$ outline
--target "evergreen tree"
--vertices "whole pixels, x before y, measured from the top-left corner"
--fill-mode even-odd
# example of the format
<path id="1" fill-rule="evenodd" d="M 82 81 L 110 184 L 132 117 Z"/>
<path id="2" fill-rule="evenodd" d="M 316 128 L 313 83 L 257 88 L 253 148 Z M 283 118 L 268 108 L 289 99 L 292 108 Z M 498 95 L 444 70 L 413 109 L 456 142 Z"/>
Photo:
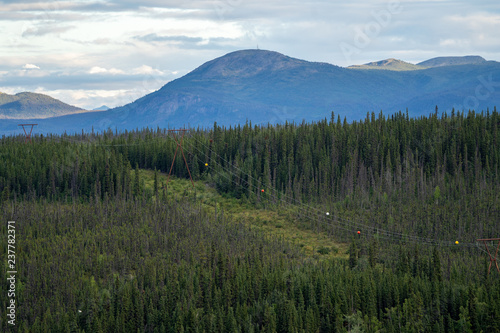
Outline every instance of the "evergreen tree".
<path id="1" fill-rule="evenodd" d="M 136 163 L 135 167 L 134 176 L 133 193 L 136 197 L 141 195 L 140 182 L 140 176 L 138 163 Z"/>
<path id="2" fill-rule="evenodd" d="M 358 251 L 355 240 L 353 239 L 349 248 L 349 266 L 351 269 L 357 266 L 358 256 Z"/>

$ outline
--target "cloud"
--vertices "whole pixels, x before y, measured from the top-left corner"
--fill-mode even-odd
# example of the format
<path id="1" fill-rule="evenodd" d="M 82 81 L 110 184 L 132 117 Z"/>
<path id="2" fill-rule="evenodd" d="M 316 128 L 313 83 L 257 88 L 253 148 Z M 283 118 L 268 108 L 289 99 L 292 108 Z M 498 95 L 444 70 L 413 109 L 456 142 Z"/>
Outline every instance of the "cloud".
<path id="1" fill-rule="evenodd" d="M 87 0 L 65 1 L 35 0 L 0 0 L 0 72 L 0 86 L 19 87 L 24 90 L 44 89 L 49 92 L 64 89 L 75 103 L 91 104 L 95 98 L 97 106 L 104 104 L 112 106 L 120 103 L 105 101 L 104 90 L 116 95 L 139 97 L 192 70 L 207 61 L 235 50 L 259 47 L 280 52 L 293 57 L 345 66 L 393 57 L 415 63 L 437 56 L 477 54 L 492 60 L 500 60 L 500 2 L 496 0 L 423 0 L 400 0 L 402 10 L 391 18 L 349 62 L 338 47 L 342 43 L 354 44 L 357 31 L 379 21 L 372 14 L 387 10 L 390 0 L 355 0 L 348 2 L 321 0 L 306 2 L 299 0 L 190 0 Z M 74 97 L 68 93 L 71 89 L 79 92 Z M 28 68 L 29 64 L 44 68 Z M 144 80 L 152 81 L 145 88 Z"/>
<path id="2" fill-rule="evenodd" d="M 131 91 L 125 89 L 107 90 L 95 89 L 97 90 L 69 89 L 48 90 L 40 87 L 35 90 L 35 92 L 48 95 L 64 102 L 87 110 L 91 110 L 102 105 L 106 105 L 110 107 L 121 105 L 122 102 Z"/>
<path id="3" fill-rule="evenodd" d="M 122 70 L 114 68 L 108 69 L 97 66 L 95 66 L 91 68 L 88 73 L 91 74 L 110 74 L 115 75 L 120 74 L 124 74 L 126 73 Z"/>
<path id="4" fill-rule="evenodd" d="M 0 11 L 5 12 L 40 12 L 46 14 L 59 11 L 96 11 L 117 10 L 118 6 L 114 6 L 107 1 L 56 1 L 58 0 L 50 1 L 28 0 L 23 0 L 19 1 L 15 0 L 5 0 L 0 3 Z"/>
<path id="5" fill-rule="evenodd" d="M 198 43 L 202 41 L 203 41 L 203 39 L 199 37 L 177 36 L 161 36 L 155 33 L 151 33 L 143 36 L 135 36 L 134 39 L 135 39 L 146 42 L 171 42 L 192 43 Z"/>
<path id="6" fill-rule="evenodd" d="M 36 65 L 27 63 L 22 70 L 0 71 L 0 90 L 13 94 L 24 91 L 33 91 L 46 94 L 70 104 L 86 109 L 92 109 L 104 104 L 111 107 L 124 105 L 159 89 L 168 82 L 177 77 L 175 71 L 163 70 L 147 65 L 141 65 L 128 70 L 118 69 L 114 67 L 94 66 L 86 70 L 46 70 L 34 69 Z"/>
<path id="7" fill-rule="evenodd" d="M 439 46 L 453 48 L 463 48 L 469 46 L 470 42 L 470 40 L 466 39 L 461 39 L 457 38 L 457 39 L 450 38 L 448 39 L 444 39 L 440 41 Z"/>
<path id="8" fill-rule="evenodd" d="M 31 27 L 25 30 L 22 35 L 24 37 L 38 36 L 42 36 L 50 34 L 57 34 L 64 33 L 70 30 L 75 28 L 75 26 L 69 26 L 49 25 L 42 25 L 44 26 L 36 27 Z"/>
<path id="9" fill-rule="evenodd" d="M 25 64 L 23 67 L 23 69 L 40 69 L 40 67 L 36 65 L 32 64 Z"/>
<path id="10" fill-rule="evenodd" d="M 105 73 L 107 72 L 107 69 L 101 67 L 95 66 L 96 67 L 92 67 L 89 71 L 90 74 L 94 74 Z"/>
<path id="11" fill-rule="evenodd" d="M 112 40 L 108 38 L 98 38 L 94 40 L 93 43 L 97 45 L 107 45 L 112 44 Z"/>
<path id="12" fill-rule="evenodd" d="M 150 66 L 146 65 L 143 65 L 134 69 L 133 69 L 132 73 L 142 75 L 140 74 L 158 75 L 162 75 L 165 73 L 157 69 L 155 69 Z"/>
<path id="13" fill-rule="evenodd" d="M 238 38 L 214 37 L 208 38 L 198 37 L 194 37 L 179 35 L 170 36 L 168 35 L 159 35 L 155 33 L 141 36 L 134 36 L 134 39 L 141 42 L 150 44 L 154 46 L 169 45 L 180 49 L 195 50 L 222 50 L 231 51 L 235 49 L 235 45 L 239 43 L 243 40 L 247 40 L 247 36 L 241 36 Z M 248 44 L 242 47 L 247 49 Z"/>

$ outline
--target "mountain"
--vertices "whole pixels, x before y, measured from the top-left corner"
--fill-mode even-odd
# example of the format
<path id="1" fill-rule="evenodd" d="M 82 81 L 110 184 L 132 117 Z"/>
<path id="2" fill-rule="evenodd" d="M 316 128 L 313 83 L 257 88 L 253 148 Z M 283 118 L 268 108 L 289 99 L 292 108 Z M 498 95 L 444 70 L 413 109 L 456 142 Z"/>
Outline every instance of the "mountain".
<path id="1" fill-rule="evenodd" d="M 105 105 L 103 105 L 97 108 L 92 109 L 92 111 L 105 111 L 111 109 L 107 106 Z"/>
<path id="2" fill-rule="evenodd" d="M 481 75 L 487 77 L 491 74 L 500 79 L 500 63 L 490 62 L 474 65 L 442 67 L 409 71 L 360 71 L 324 63 L 310 62 L 292 58 L 276 52 L 261 50 L 244 50 L 231 53 L 208 62 L 183 77 L 168 83 L 159 90 L 123 107 L 111 111 L 118 115 L 120 122 L 109 125 L 127 126 L 127 123 L 181 126 L 211 126 L 214 121 L 225 125 L 243 123 L 248 119 L 255 123 L 313 120 L 328 118 L 332 110 L 351 120 L 364 118 L 367 112 L 383 110 L 387 115 L 407 108 L 416 116 L 433 112 L 437 104 L 444 111 L 455 106 L 459 109 L 473 107 L 477 109 L 500 105 L 500 89 L 489 94 L 488 98 L 477 99 L 477 105 L 464 105 L 464 99 L 468 96 L 475 96 L 475 88 L 480 82 L 477 77 Z"/>
<path id="3" fill-rule="evenodd" d="M 230 53 L 206 63 L 184 76 L 168 83 L 158 90 L 124 106 L 106 111 L 65 116 L 38 121 L 37 133 L 67 131 L 67 133 L 96 130 L 117 129 L 121 130 L 148 127 L 212 127 L 215 121 L 221 125 L 236 125 L 250 121 L 254 124 L 313 121 L 329 118 L 332 111 L 349 121 L 364 119 L 368 112 L 391 114 L 408 108 L 410 116 L 427 115 L 434 112 L 436 105 L 441 112 L 455 108 L 459 110 L 473 109 L 480 111 L 500 104 L 500 62 L 489 61 L 459 66 L 441 66 L 410 71 L 378 70 L 362 70 L 340 67 L 326 63 L 310 62 L 289 57 L 273 51 L 257 50 L 244 50 Z M 0 133 L 18 133 L 14 122 L 1 121 Z"/>
<path id="4" fill-rule="evenodd" d="M 353 69 L 381 69 L 398 71 L 417 70 L 444 66 L 467 65 L 472 65 L 483 64 L 488 61 L 479 56 L 465 56 L 455 57 L 449 56 L 447 57 L 437 57 L 419 63 L 415 65 L 404 61 L 392 58 L 384 60 L 368 63 L 361 65 L 354 65 L 347 67 Z"/>
<path id="5" fill-rule="evenodd" d="M 391 58 L 389 59 L 383 60 L 375 62 L 372 62 L 361 65 L 354 65 L 347 67 L 353 69 L 379 69 L 399 71 L 416 70 L 423 69 L 423 67 L 399 60 L 397 59 Z"/>
<path id="6" fill-rule="evenodd" d="M 462 57 L 438 57 L 427 60 L 417 64 L 417 66 L 429 68 L 445 66 L 464 65 L 474 65 L 483 64 L 487 61 L 485 59 L 479 56 L 464 56 Z"/>
<path id="7" fill-rule="evenodd" d="M 0 119 L 20 119 L 43 118 L 47 118 L 85 111 L 82 109 L 72 106 L 46 95 L 42 94 L 27 92 L 23 92 L 13 95 L 6 94 L 0 92 Z"/>

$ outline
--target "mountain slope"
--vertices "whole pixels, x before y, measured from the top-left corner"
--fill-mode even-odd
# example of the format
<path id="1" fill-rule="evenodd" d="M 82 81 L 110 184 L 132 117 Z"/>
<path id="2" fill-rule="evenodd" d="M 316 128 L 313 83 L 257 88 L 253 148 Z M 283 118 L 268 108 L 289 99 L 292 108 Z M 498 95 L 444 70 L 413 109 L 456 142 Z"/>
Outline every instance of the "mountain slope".
<path id="1" fill-rule="evenodd" d="M 353 69 L 381 69 L 399 71 L 424 69 L 424 67 L 416 65 L 396 59 L 392 58 L 388 59 L 375 62 L 372 62 L 361 65 L 354 65 L 347 67 Z"/>
<path id="2" fill-rule="evenodd" d="M 437 57 L 419 63 L 415 65 L 404 61 L 392 58 L 374 62 L 367 63 L 362 65 L 354 65 L 347 67 L 353 69 L 381 69 L 399 71 L 418 70 L 437 67 L 461 65 L 474 65 L 483 64 L 487 61 L 479 56 L 449 56 L 447 57 Z"/>
<path id="3" fill-rule="evenodd" d="M 288 120 L 300 121 L 304 118 L 311 119 L 319 119 L 329 112 L 339 97 L 351 100 L 357 93 L 357 78 L 351 81 L 351 76 L 360 76 L 350 70 L 323 63 L 313 63 L 291 58 L 274 52 L 255 50 L 247 50 L 232 53 L 204 64 L 182 78 L 169 83 L 159 90 L 115 111 L 123 113 L 129 111 L 129 117 L 139 116 L 161 124 L 171 123 L 210 126 L 216 121 L 222 124 L 234 124 L 244 122 L 248 119 L 256 123 L 276 122 Z M 350 108 L 349 113 L 355 109 L 356 105 L 344 106 Z"/>
<path id="4" fill-rule="evenodd" d="M 20 119 L 41 118 L 45 118 L 64 115 L 81 111 L 84 111 L 82 109 L 72 106 L 46 95 L 28 92 L 24 92 L 13 95 L 6 94 L 0 92 L 0 119 Z"/>
<path id="5" fill-rule="evenodd" d="M 426 67 L 428 68 L 445 66 L 464 65 L 473 65 L 482 64 L 486 62 L 486 60 L 479 56 L 472 56 L 454 57 L 448 56 L 450 57 L 438 57 L 427 60 L 417 64 L 417 66 Z"/>
<path id="6" fill-rule="evenodd" d="M 243 123 L 248 120 L 255 124 L 261 124 L 291 121 L 312 121 L 329 118 L 332 111 L 350 120 L 365 119 L 367 112 L 382 112 L 389 114 L 408 108 L 410 116 L 427 115 L 434 112 L 436 104 L 441 112 L 455 108 L 461 110 L 465 109 L 486 110 L 500 104 L 500 90 L 498 82 L 500 78 L 500 63 L 491 61 L 459 66 L 446 66 L 410 71 L 375 70 L 356 70 L 323 63 L 309 62 L 289 57 L 276 52 L 260 50 L 245 50 L 231 53 L 203 64 L 185 76 L 170 82 L 158 90 L 124 106 L 107 111 L 51 118 L 45 122 L 39 121 L 38 132 L 49 132 L 58 131 L 62 128 L 69 132 L 112 129 L 120 130 L 147 127 L 211 127 L 215 121 L 222 125 L 234 125 Z M 4 122 L 0 126 L 0 133 L 11 131 L 17 133 L 15 128 Z"/>
<path id="7" fill-rule="evenodd" d="M 364 118 L 367 112 L 384 110 L 387 114 L 408 108 L 415 115 L 433 113 L 436 103 L 443 110 L 454 108 L 485 108 L 500 104 L 500 89 L 489 94 L 488 98 L 477 99 L 477 105 L 464 105 L 464 99 L 468 96 L 474 96 L 480 74 L 486 77 L 491 74 L 500 79 L 500 63 L 490 62 L 475 65 L 432 68 L 412 71 L 359 71 L 323 63 L 315 63 L 291 58 L 275 52 L 259 50 L 245 50 L 231 53 L 206 63 L 185 76 L 166 85 L 158 91 L 148 95 L 122 108 L 115 109 L 114 112 L 127 115 L 123 125 L 132 119 L 139 124 L 159 124 L 165 126 L 169 124 L 211 126 L 214 121 L 226 125 L 244 122 L 248 119 L 255 123 L 313 120 L 329 117 L 331 110 L 352 120 Z"/>
<path id="8" fill-rule="evenodd" d="M 104 105 L 101 106 L 93 109 L 91 110 L 94 111 L 105 111 L 111 109 L 108 106 Z"/>

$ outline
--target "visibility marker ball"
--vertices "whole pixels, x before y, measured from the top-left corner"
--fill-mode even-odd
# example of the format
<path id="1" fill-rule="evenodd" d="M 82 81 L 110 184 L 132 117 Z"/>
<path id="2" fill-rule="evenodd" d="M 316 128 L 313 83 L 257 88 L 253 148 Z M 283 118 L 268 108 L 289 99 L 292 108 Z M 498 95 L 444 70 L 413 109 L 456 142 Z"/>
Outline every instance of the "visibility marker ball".
<path id="1" fill-rule="evenodd" d="M 208 163 L 205 163 L 205 166 L 208 166 Z"/>
<path id="2" fill-rule="evenodd" d="M 360 231 L 357 231 L 358 236 L 360 233 Z"/>
<path id="3" fill-rule="evenodd" d="M 329 216 L 329 212 L 326 212 L 326 215 Z"/>
<path id="4" fill-rule="evenodd" d="M 261 189 L 261 192 L 264 193 L 264 189 Z"/>
<path id="5" fill-rule="evenodd" d="M 458 245 L 459 243 L 458 239 L 455 243 L 456 244 Z"/>

